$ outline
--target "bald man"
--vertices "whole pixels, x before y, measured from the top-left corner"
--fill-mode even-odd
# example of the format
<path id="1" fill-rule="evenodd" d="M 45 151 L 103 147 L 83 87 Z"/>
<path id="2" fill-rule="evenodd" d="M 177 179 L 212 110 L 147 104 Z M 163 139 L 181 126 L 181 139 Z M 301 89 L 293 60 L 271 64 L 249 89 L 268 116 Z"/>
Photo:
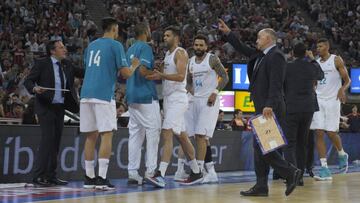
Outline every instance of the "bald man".
<path id="1" fill-rule="evenodd" d="M 286 60 L 283 53 L 276 46 L 276 34 L 273 29 L 267 28 L 260 31 L 257 36 L 256 45 L 256 49 L 249 47 L 239 40 L 225 23 L 219 19 L 219 28 L 226 36 L 228 41 L 236 50 L 249 58 L 247 69 L 250 83 L 249 90 L 251 94 L 251 98 L 254 103 L 256 114 L 262 114 L 267 119 L 271 118 L 274 113 L 282 126 L 283 126 L 284 109 L 285 105 L 283 95 L 283 87 L 285 76 Z M 241 191 L 240 194 L 244 196 L 268 196 L 268 177 L 270 166 L 282 177 L 287 181 L 285 195 L 290 195 L 297 185 L 301 175 L 301 171 L 283 159 L 283 157 L 276 151 L 271 152 L 263 155 L 258 143 L 254 138 L 253 142 L 254 152 L 254 159 L 255 171 L 257 179 L 255 186 L 247 191 Z"/>

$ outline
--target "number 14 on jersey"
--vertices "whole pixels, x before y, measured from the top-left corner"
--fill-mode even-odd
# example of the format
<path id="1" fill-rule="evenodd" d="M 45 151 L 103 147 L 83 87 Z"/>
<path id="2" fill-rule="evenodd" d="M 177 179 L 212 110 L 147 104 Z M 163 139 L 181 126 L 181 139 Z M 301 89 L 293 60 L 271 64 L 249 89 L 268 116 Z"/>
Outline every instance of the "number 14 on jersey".
<path id="1" fill-rule="evenodd" d="M 90 54 L 89 60 L 88 67 L 91 67 L 93 62 L 94 65 L 95 63 L 98 68 L 100 65 L 101 56 L 100 55 L 100 50 L 96 50 L 98 51 L 96 53 L 94 57 L 94 51 L 92 50 L 91 49 Z"/>

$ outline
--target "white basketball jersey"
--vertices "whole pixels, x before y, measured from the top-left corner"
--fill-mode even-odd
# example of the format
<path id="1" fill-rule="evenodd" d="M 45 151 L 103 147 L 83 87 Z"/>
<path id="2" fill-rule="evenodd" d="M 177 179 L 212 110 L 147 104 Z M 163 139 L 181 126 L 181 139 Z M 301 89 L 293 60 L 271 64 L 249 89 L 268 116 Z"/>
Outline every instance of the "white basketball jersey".
<path id="1" fill-rule="evenodd" d="M 186 74 L 185 72 L 185 77 L 183 81 L 181 82 L 167 80 L 163 80 L 163 96 L 167 96 L 175 92 L 182 92 L 186 93 Z M 164 73 L 167 74 L 176 74 L 177 72 L 177 70 L 176 65 L 174 60 L 175 58 L 175 53 L 180 49 L 185 51 L 183 48 L 179 47 L 177 47 L 171 54 L 168 50 L 166 53 L 164 61 Z"/>
<path id="2" fill-rule="evenodd" d="M 210 58 L 213 54 L 207 53 L 206 56 L 201 63 L 197 64 L 195 60 L 196 56 L 193 56 L 190 60 L 189 67 L 189 71 L 192 75 L 194 91 L 194 96 L 197 97 L 204 97 L 208 98 L 218 85 L 217 74 L 210 66 Z"/>
<path id="3" fill-rule="evenodd" d="M 336 99 L 338 92 L 342 85 L 342 79 L 340 75 L 340 74 L 336 68 L 335 63 L 335 59 L 336 55 L 331 55 L 328 59 L 327 61 L 323 62 L 319 61 L 321 60 L 320 57 L 317 61 L 320 65 L 324 73 L 324 79 L 318 82 L 317 88 L 316 89 L 317 97 L 321 99 L 330 99 L 334 98 Z"/>

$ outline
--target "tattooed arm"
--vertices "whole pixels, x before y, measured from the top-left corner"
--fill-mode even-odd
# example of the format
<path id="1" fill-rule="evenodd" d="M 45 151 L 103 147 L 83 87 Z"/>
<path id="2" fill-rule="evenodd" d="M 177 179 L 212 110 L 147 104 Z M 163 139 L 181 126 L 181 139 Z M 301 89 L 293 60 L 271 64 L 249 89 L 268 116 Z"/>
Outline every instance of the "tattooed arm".
<path id="1" fill-rule="evenodd" d="M 211 55 L 210 58 L 210 64 L 211 68 L 215 71 L 220 79 L 219 80 L 218 85 L 216 89 L 219 91 L 220 91 L 226 86 L 229 81 L 229 78 L 227 73 L 223 65 L 218 57 L 214 55 Z"/>
<path id="2" fill-rule="evenodd" d="M 192 73 L 190 73 L 189 66 L 189 65 L 188 63 L 187 70 L 187 77 L 186 90 L 192 94 L 192 95 L 194 94 L 193 83 Z"/>
<path id="3" fill-rule="evenodd" d="M 212 69 L 216 72 L 219 78 L 218 85 L 215 91 L 209 96 L 207 104 L 209 105 L 207 106 L 214 106 L 217 96 L 218 92 L 222 90 L 225 87 L 229 80 L 229 78 L 227 74 L 225 69 L 220 60 L 217 56 L 213 55 L 211 55 L 210 58 L 210 65 Z"/>

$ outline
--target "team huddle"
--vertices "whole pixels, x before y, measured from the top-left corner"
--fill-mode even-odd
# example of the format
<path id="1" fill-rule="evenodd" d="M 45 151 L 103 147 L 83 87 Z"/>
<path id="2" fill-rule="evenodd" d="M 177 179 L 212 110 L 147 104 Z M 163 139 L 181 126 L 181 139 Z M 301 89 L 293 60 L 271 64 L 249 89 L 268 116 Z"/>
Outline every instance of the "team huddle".
<path id="1" fill-rule="evenodd" d="M 181 146 L 178 169 L 174 179 L 185 185 L 190 185 L 198 183 L 217 182 L 217 176 L 211 158 L 211 152 L 209 139 L 213 135 L 219 110 L 219 99 L 217 95 L 225 86 L 229 80 L 225 70 L 219 59 L 214 55 L 207 52 L 207 38 L 203 35 L 196 36 L 194 42 L 195 55 L 190 59 L 185 49 L 179 47 L 180 37 L 180 31 L 175 27 L 166 28 L 164 34 L 164 40 L 168 48 L 164 61 L 160 66 L 155 67 L 152 48 L 147 43 L 150 39 L 150 31 L 147 25 L 141 23 L 135 26 L 136 41 L 126 53 L 121 43 L 116 41 L 118 33 L 118 25 L 116 20 L 112 18 L 103 18 L 104 37 L 96 40 L 89 44 L 84 57 L 84 63 L 86 70 L 80 97 L 80 131 L 86 134 L 85 151 L 85 166 L 86 172 L 84 188 L 113 189 L 114 187 L 109 181 L 106 176 L 111 150 L 112 131 L 117 129 L 116 122 L 116 110 L 113 96 L 118 72 L 127 79 L 126 88 L 126 97 L 129 108 L 130 119 L 128 124 L 129 130 L 128 172 L 129 178 L 128 183 L 141 185 L 146 182 L 157 187 L 165 187 L 165 175 L 173 152 L 173 136 L 177 139 Z M 146 164 L 145 179 L 137 173 L 140 167 L 141 153 L 140 149 L 144 141 L 146 136 Z M 154 81 L 163 79 L 163 121 L 161 117 L 159 103 Z M 100 134 L 101 141 L 98 158 L 99 170 L 97 177 L 94 170 L 95 166 L 94 154 L 96 141 Z M 162 135 L 163 145 L 163 150 L 159 167 L 157 166 L 160 135 Z M 185 156 L 188 161 L 192 173 L 186 174 L 184 168 Z M 189 138 L 195 136 L 196 146 L 196 151 Z"/>

